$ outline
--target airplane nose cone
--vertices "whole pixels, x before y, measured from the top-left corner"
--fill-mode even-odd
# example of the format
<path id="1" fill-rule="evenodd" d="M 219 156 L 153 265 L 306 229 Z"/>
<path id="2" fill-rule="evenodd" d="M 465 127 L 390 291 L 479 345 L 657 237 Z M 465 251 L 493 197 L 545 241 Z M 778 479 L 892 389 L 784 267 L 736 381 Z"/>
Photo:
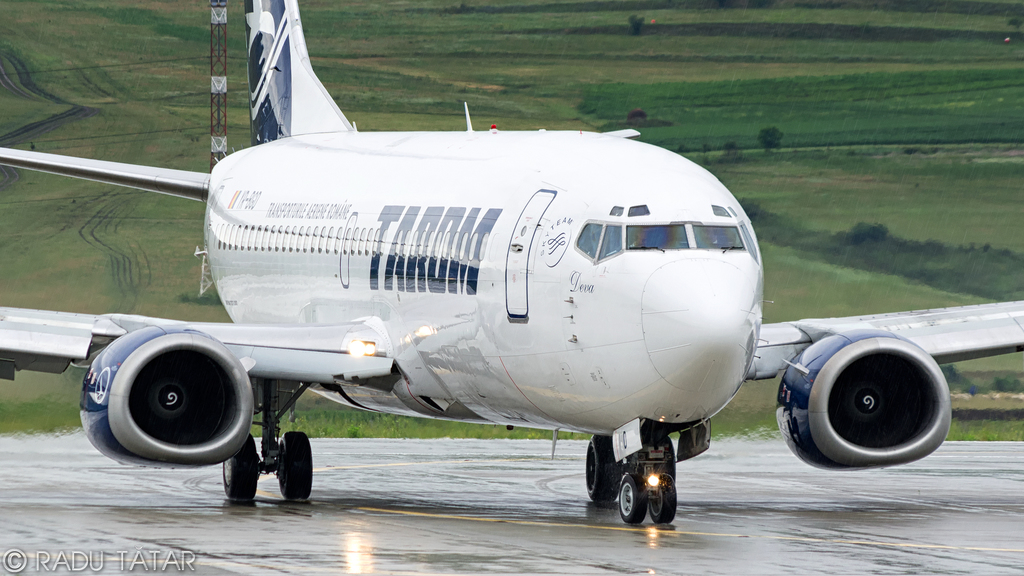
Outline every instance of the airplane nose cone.
<path id="1" fill-rule="evenodd" d="M 731 263 L 709 259 L 695 259 L 674 262 L 661 267 L 652 274 L 645 286 L 642 301 L 642 319 L 645 341 L 651 361 L 661 376 L 674 387 L 688 392 L 708 410 L 718 410 L 729 400 L 744 376 L 755 345 L 755 324 L 757 319 L 754 280 L 750 275 Z"/>

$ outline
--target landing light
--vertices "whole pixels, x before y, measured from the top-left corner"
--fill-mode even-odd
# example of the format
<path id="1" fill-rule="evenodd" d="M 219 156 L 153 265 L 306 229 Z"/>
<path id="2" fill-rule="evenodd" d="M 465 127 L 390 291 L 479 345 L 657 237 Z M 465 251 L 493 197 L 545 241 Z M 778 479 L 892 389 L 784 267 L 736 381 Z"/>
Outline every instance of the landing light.
<path id="1" fill-rule="evenodd" d="M 376 344 L 372 342 L 366 342 L 358 340 L 354 340 L 349 343 L 348 350 L 349 354 L 354 357 L 365 356 L 372 356 L 376 354 Z"/>
<path id="2" fill-rule="evenodd" d="M 415 331 L 415 335 L 421 338 L 425 338 L 432 335 L 437 332 L 430 326 L 425 325 L 420 327 Z"/>
<path id="3" fill-rule="evenodd" d="M 653 488 L 658 486 L 659 484 L 659 479 L 658 475 L 654 474 L 653 474 L 648 477 L 647 482 L 649 486 Z"/>

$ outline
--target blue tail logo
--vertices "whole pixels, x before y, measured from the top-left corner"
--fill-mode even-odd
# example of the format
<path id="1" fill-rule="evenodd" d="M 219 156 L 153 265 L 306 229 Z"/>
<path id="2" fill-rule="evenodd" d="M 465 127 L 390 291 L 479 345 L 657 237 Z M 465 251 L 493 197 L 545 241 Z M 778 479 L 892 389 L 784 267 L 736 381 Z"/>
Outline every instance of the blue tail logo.
<path id="1" fill-rule="evenodd" d="M 248 46 L 248 77 L 250 102 L 251 144 L 256 145 L 291 136 L 292 61 L 288 12 L 284 0 L 245 0 L 246 18 L 246 34 Z"/>

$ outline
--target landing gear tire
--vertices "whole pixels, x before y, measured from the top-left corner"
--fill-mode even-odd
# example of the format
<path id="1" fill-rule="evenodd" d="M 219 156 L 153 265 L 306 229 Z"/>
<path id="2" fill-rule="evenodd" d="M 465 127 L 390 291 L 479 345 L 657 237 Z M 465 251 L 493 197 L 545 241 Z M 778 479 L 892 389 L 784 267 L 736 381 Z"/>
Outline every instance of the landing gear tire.
<path id="1" fill-rule="evenodd" d="M 225 494 L 231 501 L 245 502 L 253 500 L 256 492 L 260 469 L 260 460 L 256 450 L 254 439 L 250 434 L 239 452 L 223 463 L 223 479 Z"/>
<path id="2" fill-rule="evenodd" d="M 622 475 L 619 491 L 619 510 L 621 519 L 628 524 L 641 524 L 648 513 L 648 493 L 646 483 L 638 476 L 631 474 Z"/>
<path id="3" fill-rule="evenodd" d="M 648 512 L 652 522 L 655 524 L 666 524 L 671 523 L 676 514 L 677 506 L 677 497 L 674 479 L 667 474 L 659 474 L 659 485 L 656 493 L 649 496 L 648 501 Z"/>
<path id="4" fill-rule="evenodd" d="M 618 487 L 616 483 L 621 477 L 622 473 L 619 466 L 614 458 L 611 437 L 594 435 L 590 441 L 587 452 L 586 467 L 586 482 L 588 494 L 591 500 L 598 504 L 609 504 L 615 501 Z"/>
<path id="5" fill-rule="evenodd" d="M 281 495 L 287 500 L 307 500 L 311 492 L 312 480 L 312 462 L 311 449 L 308 437 L 303 432 L 286 432 L 281 439 L 279 444 L 278 477 Z"/>

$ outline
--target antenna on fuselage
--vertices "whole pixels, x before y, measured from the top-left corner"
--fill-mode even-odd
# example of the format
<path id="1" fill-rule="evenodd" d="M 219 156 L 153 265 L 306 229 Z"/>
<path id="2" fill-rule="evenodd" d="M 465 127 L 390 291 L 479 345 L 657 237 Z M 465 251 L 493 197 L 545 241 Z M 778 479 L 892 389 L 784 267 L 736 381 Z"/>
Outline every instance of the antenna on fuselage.
<path id="1" fill-rule="evenodd" d="M 465 115 L 466 117 L 467 132 L 474 132 L 472 126 L 467 102 L 464 102 Z"/>

